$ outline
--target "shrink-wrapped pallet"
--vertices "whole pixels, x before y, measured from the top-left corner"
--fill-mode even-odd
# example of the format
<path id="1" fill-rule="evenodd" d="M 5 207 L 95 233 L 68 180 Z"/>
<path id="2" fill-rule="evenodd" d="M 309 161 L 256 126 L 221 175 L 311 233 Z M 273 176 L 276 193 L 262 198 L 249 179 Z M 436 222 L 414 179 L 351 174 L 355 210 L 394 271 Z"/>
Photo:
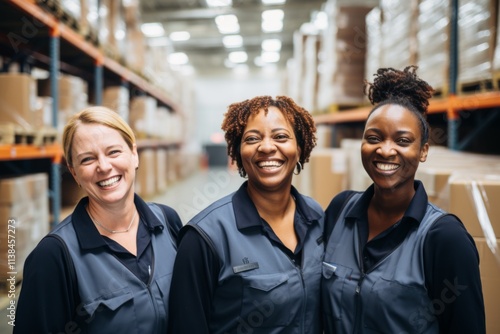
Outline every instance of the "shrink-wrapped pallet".
<path id="1" fill-rule="evenodd" d="M 321 42 L 321 37 L 317 35 L 309 35 L 305 41 L 304 48 L 304 74 L 303 79 L 299 82 L 302 82 L 302 98 L 301 105 L 307 110 L 314 113 L 318 108 L 317 103 L 318 81 L 318 55 Z"/>
<path id="2" fill-rule="evenodd" d="M 381 51 L 382 35 L 381 27 L 382 23 L 382 13 L 380 7 L 374 7 L 366 16 L 366 26 L 367 42 L 366 51 L 367 55 L 365 61 L 365 79 L 372 83 L 374 75 L 381 66 L 381 59 L 382 53 Z"/>
<path id="3" fill-rule="evenodd" d="M 497 10 L 497 20 L 496 37 L 495 48 L 493 62 L 493 71 L 498 75 L 496 76 L 500 76 L 500 10 L 498 7 Z"/>
<path id="4" fill-rule="evenodd" d="M 458 81 L 459 85 L 465 85 L 485 80 L 491 79 L 492 67 L 492 60 L 494 48 L 494 7 L 494 0 L 459 0 L 459 7 L 458 30 L 459 38 L 459 60 Z"/>
<path id="5" fill-rule="evenodd" d="M 365 16 L 373 7 L 368 4 L 364 5 L 357 5 L 339 1 L 329 1 L 325 7 L 329 23 L 323 34 L 321 53 L 318 101 L 318 109 L 333 111 L 338 110 L 345 106 L 358 106 L 365 103 L 363 91 L 363 84 L 365 73 L 366 37 Z"/>
<path id="6" fill-rule="evenodd" d="M 448 82 L 449 64 L 450 56 L 449 49 L 450 37 L 450 0 L 420 0 L 418 11 L 418 32 L 417 37 L 419 76 L 425 80 L 437 91 L 445 94 L 449 88 Z"/>
<path id="7" fill-rule="evenodd" d="M 381 0 L 380 5 L 383 13 L 382 32 L 382 67 L 390 67 L 401 70 L 410 65 L 416 64 L 417 58 L 417 40 L 416 36 L 417 26 L 417 0 L 402 1 L 396 0 Z"/>

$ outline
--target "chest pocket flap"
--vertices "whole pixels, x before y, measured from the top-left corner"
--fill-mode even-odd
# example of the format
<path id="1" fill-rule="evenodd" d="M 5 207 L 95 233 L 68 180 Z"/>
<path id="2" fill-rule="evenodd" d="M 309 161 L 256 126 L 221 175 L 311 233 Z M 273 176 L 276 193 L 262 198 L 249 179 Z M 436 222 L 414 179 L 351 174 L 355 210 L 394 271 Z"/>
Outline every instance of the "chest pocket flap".
<path id="1" fill-rule="evenodd" d="M 352 269 L 341 265 L 325 262 L 323 262 L 322 266 L 322 270 L 324 278 L 328 279 L 332 278 L 332 276 L 340 278 L 347 278 L 351 276 L 352 270 Z"/>
<path id="2" fill-rule="evenodd" d="M 122 289 L 113 292 L 107 295 L 100 296 L 100 297 L 84 305 L 84 308 L 89 315 L 93 316 L 96 311 L 101 307 L 105 307 L 110 310 L 114 311 L 127 302 L 133 299 L 133 294 L 127 289 Z"/>
<path id="3" fill-rule="evenodd" d="M 266 275 L 252 276 L 248 283 L 248 286 L 255 289 L 263 291 L 270 291 L 279 286 L 287 282 L 290 277 L 286 274 L 274 274 L 270 275 Z"/>

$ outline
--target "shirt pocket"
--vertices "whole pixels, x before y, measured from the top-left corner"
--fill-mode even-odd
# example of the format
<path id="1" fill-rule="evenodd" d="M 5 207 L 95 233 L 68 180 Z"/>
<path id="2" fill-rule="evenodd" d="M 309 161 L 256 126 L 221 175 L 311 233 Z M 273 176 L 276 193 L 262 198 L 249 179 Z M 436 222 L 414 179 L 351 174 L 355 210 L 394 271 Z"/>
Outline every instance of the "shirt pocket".
<path id="1" fill-rule="evenodd" d="M 122 288 L 124 289 L 117 290 L 105 295 L 102 295 L 90 302 L 84 304 L 83 307 L 88 314 L 89 318 L 86 322 L 95 326 L 99 321 L 109 322 L 113 318 L 114 318 L 119 309 L 128 303 L 132 306 L 133 304 L 133 295 L 131 291 L 127 288 Z"/>
<path id="2" fill-rule="evenodd" d="M 407 333 L 421 333 L 425 332 L 431 327 L 436 325 L 436 320 L 433 307 L 425 289 L 423 286 L 403 284 L 397 281 L 381 278 L 374 283 L 367 295 L 366 301 L 366 305 L 377 305 L 377 307 L 371 309 L 367 312 L 365 327 L 380 332 L 390 329 L 390 332 Z"/>
<path id="3" fill-rule="evenodd" d="M 295 287 L 291 284 L 289 275 L 285 273 L 277 274 L 253 275 L 243 277 L 243 296 L 241 314 L 241 319 L 247 327 L 254 328 L 258 328 L 282 326 L 286 326 L 291 322 L 293 310 L 297 306 L 290 302 Z"/>
<path id="4" fill-rule="evenodd" d="M 325 314 L 338 320 L 342 319 L 342 308 L 348 300 L 342 300 L 345 298 L 346 280 L 350 278 L 353 270 L 350 268 L 335 263 L 323 262 L 322 265 L 322 293 L 323 309 Z"/>

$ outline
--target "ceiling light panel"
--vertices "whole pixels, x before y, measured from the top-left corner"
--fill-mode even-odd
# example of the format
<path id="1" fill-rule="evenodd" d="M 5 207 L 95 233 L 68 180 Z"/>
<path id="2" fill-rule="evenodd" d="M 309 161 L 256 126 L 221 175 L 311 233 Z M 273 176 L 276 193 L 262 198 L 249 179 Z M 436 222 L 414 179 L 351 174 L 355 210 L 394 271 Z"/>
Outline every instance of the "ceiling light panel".
<path id="1" fill-rule="evenodd" d="M 170 64 L 175 65 L 183 65 L 188 63 L 189 62 L 189 58 L 188 57 L 185 53 L 181 52 L 176 52 L 178 53 L 173 53 L 169 55 L 168 60 Z"/>
<path id="2" fill-rule="evenodd" d="M 223 43 L 226 48 L 232 48 L 241 47 L 243 44 L 243 40 L 242 36 L 238 35 L 229 35 L 223 37 Z"/>
<path id="3" fill-rule="evenodd" d="M 215 22 L 220 33 L 225 34 L 231 34 L 238 33 L 240 29 L 237 17 L 232 14 L 228 14 L 230 15 L 220 15 L 215 17 Z"/>
<path id="4" fill-rule="evenodd" d="M 285 4 L 286 2 L 286 0 L 262 0 L 262 4 L 267 5 L 272 5 Z"/>
<path id="5" fill-rule="evenodd" d="M 160 23 L 145 23 L 141 25 L 141 30 L 145 36 L 150 37 L 158 37 L 163 36 L 165 32 L 162 24 Z"/>
<path id="6" fill-rule="evenodd" d="M 271 51 L 277 52 L 275 51 L 280 51 L 281 49 L 282 44 L 280 39 L 265 39 L 267 40 L 263 40 L 261 44 L 261 47 L 263 51 Z"/>
<path id="7" fill-rule="evenodd" d="M 232 0 L 206 0 L 207 5 L 210 7 L 218 7 L 231 6 L 232 4 Z"/>
<path id="8" fill-rule="evenodd" d="M 247 61 L 248 60 L 248 56 L 246 52 L 242 51 L 236 51 L 234 52 L 230 52 L 228 56 L 228 59 L 233 63 L 243 63 Z"/>
<path id="9" fill-rule="evenodd" d="M 186 41 L 190 39 L 190 33 L 186 31 L 178 31 L 170 33 L 169 38 L 173 41 Z"/>

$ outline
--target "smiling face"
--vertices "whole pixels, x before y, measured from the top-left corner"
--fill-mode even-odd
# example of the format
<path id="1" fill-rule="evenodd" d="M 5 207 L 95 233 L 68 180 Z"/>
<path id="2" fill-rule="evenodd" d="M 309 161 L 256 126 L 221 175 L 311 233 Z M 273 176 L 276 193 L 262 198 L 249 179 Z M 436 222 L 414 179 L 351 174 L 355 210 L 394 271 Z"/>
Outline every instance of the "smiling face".
<path id="1" fill-rule="evenodd" d="M 300 157 L 300 148 L 298 147 L 293 128 L 278 108 L 270 106 L 266 115 L 264 110 L 260 110 L 258 114 L 250 116 L 244 130 L 240 148 L 240 153 L 243 167 L 248 176 L 249 187 L 253 187 L 268 190 L 274 190 L 285 189 L 289 191 L 292 180 L 293 172 Z"/>
<path id="2" fill-rule="evenodd" d="M 370 115 L 366 123 L 362 141 L 361 152 L 363 165 L 368 174 L 378 188 L 392 190 L 403 188 L 413 191 L 413 183 L 416 171 L 420 162 L 425 162 L 429 146 L 427 142 L 421 147 L 421 132 L 417 116 L 407 109 L 398 105 L 388 104 L 378 108 Z"/>
<path id="3" fill-rule="evenodd" d="M 98 124 L 80 124 L 75 132 L 72 144 L 72 164 L 69 168 L 76 181 L 80 184 L 89 196 L 89 200 L 93 200 L 103 205 L 116 203 L 128 199 L 133 198 L 133 185 L 135 177 L 135 171 L 138 166 L 138 156 L 135 144 L 131 150 L 119 132 L 106 126 Z"/>

